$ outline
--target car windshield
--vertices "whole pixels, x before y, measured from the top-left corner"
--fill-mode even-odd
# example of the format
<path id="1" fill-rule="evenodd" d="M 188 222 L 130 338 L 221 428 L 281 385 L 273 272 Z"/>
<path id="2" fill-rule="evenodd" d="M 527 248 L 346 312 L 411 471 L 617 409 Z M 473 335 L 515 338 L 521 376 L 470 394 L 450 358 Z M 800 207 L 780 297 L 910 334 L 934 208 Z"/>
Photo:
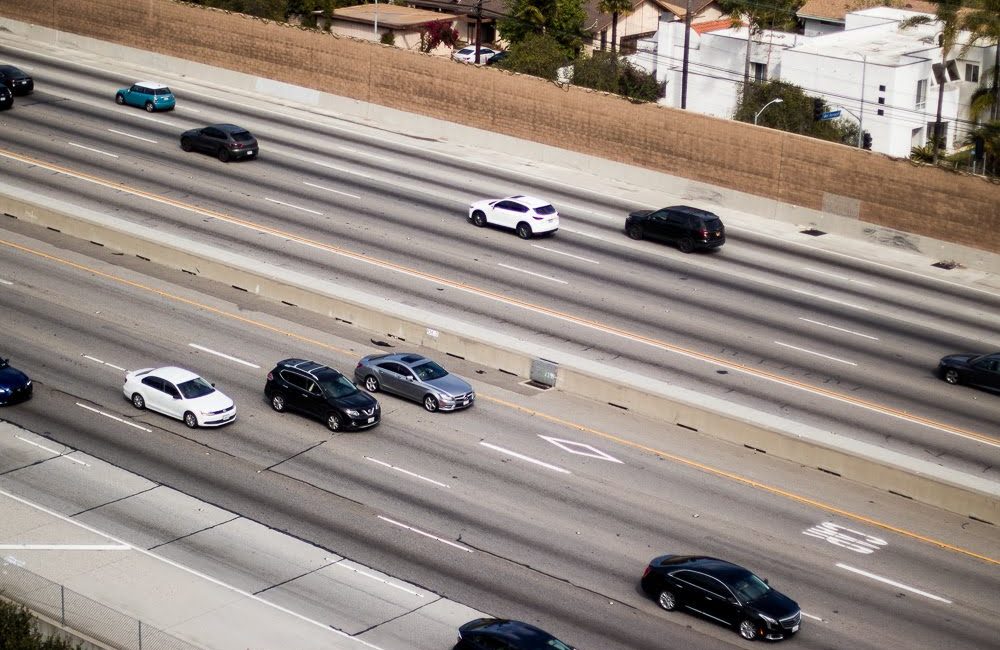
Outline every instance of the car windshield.
<path id="1" fill-rule="evenodd" d="M 565 644 L 557 639 L 553 638 L 547 642 L 547 646 L 556 650 L 572 650 L 574 649 Z"/>
<path id="2" fill-rule="evenodd" d="M 239 142 L 248 142 L 253 140 L 253 136 L 247 131 L 233 132 L 232 135 L 233 139 Z"/>
<path id="3" fill-rule="evenodd" d="M 210 383 L 199 377 L 181 383 L 177 386 L 182 395 L 186 399 L 195 399 L 215 392 L 214 388 Z"/>
<path id="4" fill-rule="evenodd" d="M 413 368 L 413 370 L 419 379 L 423 381 L 428 381 L 437 379 L 445 376 L 449 373 L 433 361 L 428 361 Z"/>
<path id="5" fill-rule="evenodd" d="M 352 394 L 358 392 L 357 387 L 348 379 L 344 375 L 339 375 L 335 377 L 324 377 L 320 378 L 320 383 L 325 394 L 335 398 L 341 398 Z"/>
<path id="6" fill-rule="evenodd" d="M 753 601 L 769 591 L 770 587 L 755 575 L 748 573 L 745 577 L 738 579 L 732 586 L 739 597 L 745 602 Z"/>

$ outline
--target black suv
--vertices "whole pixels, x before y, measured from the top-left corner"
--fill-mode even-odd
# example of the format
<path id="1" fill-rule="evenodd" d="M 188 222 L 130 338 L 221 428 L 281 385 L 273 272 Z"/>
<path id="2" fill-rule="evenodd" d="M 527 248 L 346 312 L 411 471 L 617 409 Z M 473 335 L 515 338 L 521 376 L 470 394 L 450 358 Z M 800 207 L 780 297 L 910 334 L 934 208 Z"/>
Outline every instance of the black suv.
<path id="1" fill-rule="evenodd" d="M 294 410 L 325 421 L 331 431 L 363 429 L 377 425 L 380 421 L 381 409 L 376 399 L 359 389 L 352 381 L 336 370 L 314 362 L 300 359 L 287 359 L 277 363 L 276 367 L 268 374 L 264 391 L 274 410 L 280 412 Z"/>
<path id="2" fill-rule="evenodd" d="M 631 212 L 626 220 L 625 231 L 630 238 L 638 240 L 645 238 L 661 240 L 674 243 L 681 252 L 689 253 L 696 249 L 718 248 L 725 243 L 725 228 L 720 218 L 711 212 L 688 206 L 672 206 L 653 211 L 643 210 Z"/>

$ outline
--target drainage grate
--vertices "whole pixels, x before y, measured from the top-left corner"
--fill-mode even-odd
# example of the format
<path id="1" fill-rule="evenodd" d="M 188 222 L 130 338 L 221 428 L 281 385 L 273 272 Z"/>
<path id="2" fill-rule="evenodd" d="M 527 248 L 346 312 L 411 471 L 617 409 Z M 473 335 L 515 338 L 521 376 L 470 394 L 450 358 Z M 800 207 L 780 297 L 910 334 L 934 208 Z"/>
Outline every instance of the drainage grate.
<path id="1" fill-rule="evenodd" d="M 827 234 L 826 232 L 813 228 L 800 231 L 803 235 L 804 234 L 816 237 L 821 236 Z"/>
<path id="2" fill-rule="evenodd" d="M 524 384 L 523 385 L 543 391 L 551 388 L 551 386 L 542 383 L 537 381 L 532 380 L 528 380 L 520 383 Z"/>
<path id="3" fill-rule="evenodd" d="M 942 268 L 942 269 L 951 270 L 959 267 L 961 265 L 957 262 L 952 260 L 953 261 L 940 261 L 932 264 L 933 267 Z"/>

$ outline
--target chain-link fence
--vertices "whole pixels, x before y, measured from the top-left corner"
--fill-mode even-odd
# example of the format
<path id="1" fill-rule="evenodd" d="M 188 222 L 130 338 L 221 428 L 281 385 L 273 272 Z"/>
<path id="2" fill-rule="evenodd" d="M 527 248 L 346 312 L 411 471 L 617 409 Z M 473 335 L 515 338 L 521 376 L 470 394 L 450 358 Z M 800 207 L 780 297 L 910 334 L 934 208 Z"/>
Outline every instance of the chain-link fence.
<path id="1" fill-rule="evenodd" d="M 197 646 L 192 645 L 120 612 L 9 562 L 0 559 L 0 595 L 24 605 L 28 610 L 44 615 L 70 629 L 77 630 L 102 643 L 121 650 L 203 650 Z"/>

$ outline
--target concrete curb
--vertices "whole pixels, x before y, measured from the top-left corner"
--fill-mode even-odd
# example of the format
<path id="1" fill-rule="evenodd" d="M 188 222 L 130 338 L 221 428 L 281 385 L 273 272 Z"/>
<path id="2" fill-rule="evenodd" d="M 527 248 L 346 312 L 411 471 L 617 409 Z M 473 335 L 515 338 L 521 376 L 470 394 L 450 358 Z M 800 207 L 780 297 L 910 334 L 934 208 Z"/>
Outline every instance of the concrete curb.
<path id="1" fill-rule="evenodd" d="M 281 269 L 235 253 L 128 222 L 0 183 L 0 207 L 6 215 L 156 263 L 226 284 L 255 295 L 319 313 L 373 333 L 435 350 L 527 378 L 539 360 L 553 363 L 555 387 L 569 393 L 610 404 L 684 428 L 744 446 L 914 500 L 991 523 L 1000 523 L 1000 484 L 881 448 L 596 362 L 498 333 L 477 328 L 457 320 L 367 294 L 354 288 L 320 280 L 298 272 Z"/>

